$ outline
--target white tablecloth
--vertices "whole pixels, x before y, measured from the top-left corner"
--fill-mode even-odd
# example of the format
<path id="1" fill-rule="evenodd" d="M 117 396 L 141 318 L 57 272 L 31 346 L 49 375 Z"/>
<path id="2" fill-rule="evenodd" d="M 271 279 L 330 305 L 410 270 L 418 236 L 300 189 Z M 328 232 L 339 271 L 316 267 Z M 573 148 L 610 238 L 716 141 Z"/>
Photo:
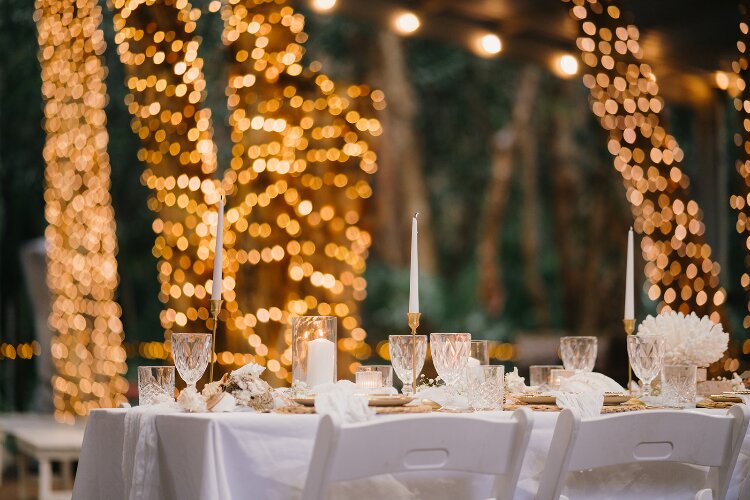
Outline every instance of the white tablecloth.
<path id="1" fill-rule="evenodd" d="M 299 497 L 311 456 L 318 420 L 316 415 L 255 414 L 245 412 L 224 414 L 160 414 L 156 416 L 158 458 L 149 478 L 153 482 L 147 490 L 158 493 L 154 497 L 165 499 L 293 499 Z M 644 469 L 627 466 L 570 474 L 566 491 L 573 499 L 586 498 L 604 499 L 609 498 L 688 498 L 685 488 L 689 487 L 696 491 L 705 473 L 702 469 L 678 464 L 661 466 Z M 74 488 L 74 499 L 122 499 L 125 491 L 122 469 L 124 428 L 126 409 L 93 410 L 88 422 Z M 335 496 L 341 498 L 467 498 L 489 492 L 490 480 L 482 476 L 466 478 L 447 474 L 423 477 L 383 477 L 344 484 L 337 489 Z M 557 416 L 556 412 L 535 412 L 533 429 L 516 496 L 520 499 L 534 499 L 545 457 L 549 448 Z M 738 499 L 740 482 L 750 477 L 750 435 L 747 435 L 733 477 L 727 499 Z M 509 419 L 510 411 L 483 414 L 488 418 Z M 430 414 L 425 418 L 442 418 L 443 414 Z M 375 418 L 414 418 L 394 415 Z M 723 410 L 699 410 L 709 412 L 723 412 Z"/>

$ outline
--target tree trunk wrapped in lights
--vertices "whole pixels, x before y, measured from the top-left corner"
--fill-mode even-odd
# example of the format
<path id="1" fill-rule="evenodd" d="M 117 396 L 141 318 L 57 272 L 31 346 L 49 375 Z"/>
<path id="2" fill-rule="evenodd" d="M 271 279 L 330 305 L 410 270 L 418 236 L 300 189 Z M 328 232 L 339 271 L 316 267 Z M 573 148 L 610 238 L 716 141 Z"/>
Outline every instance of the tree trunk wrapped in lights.
<path id="1" fill-rule="evenodd" d="M 206 83 L 202 72 L 203 60 L 198 55 L 200 39 L 194 32 L 200 12 L 184 0 L 138 1 L 115 0 L 114 23 L 118 53 L 127 70 L 127 85 L 130 91 L 125 101 L 132 116 L 131 127 L 143 142 L 137 157 L 147 165 L 141 181 L 153 191 L 148 206 L 157 214 L 152 225 L 156 236 L 153 253 L 159 260 L 160 300 L 167 305 L 161 315 L 161 322 L 166 331 L 204 331 L 209 317 L 208 305 L 216 222 L 215 204 L 219 196 L 213 176 L 216 170 L 216 149 L 212 137 L 211 111 L 203 106 Z"/>
<path id="2" fill-rule="evenodd" d="M 124 401 L 128 383 L 122 376 L 126 370 L 120 307 L 114 300 L 118 279 L 115 255 L 117 247 L 114 218 L 110 194 L 110 164 L 106 150 L 108 138 L 104 108 L 107 98 L 104 80 L 106 71 L 102 63 L 105 42 L 100 28 L 101 10 L 96 0 L 37 0 L 35 18 L 37 23 L 45 117 L 44 124 L 47 136 L 44 152 L 46 167 L 45 213 L 47 221 L 48 284 L 52 298 L 50 324 L 55 332 L 51 350 L 57 374 L 53 378 L 55 415 L 58 420 L 69 422 L 95 408 L 116 406 Z"/>
<path id="3" fill-rule="evenodd" d="M 370 355 L 358 314 L 358 302 L 365 297 L 365 280 L 361 277 L 371 236 L 358 226 L 365 201 L 372 193 L 367 177 L 377 169 L 369 139 L 382 133 L 380 122 L 372 116 L 374 107 L 383 107 L 383 93 L 359 84 L 340 90 L 320 69 L 320 63 L 314 62 L 307 68 L 302 67 L 304 18 L 286 3 L 257 0 L 230 0 L 221 12 L 225 25 L 223 38 L 231 53 L 227 92 L 233 143 L 231 167 L 224 180 L 231 189 L 234 203 L 227 213 L 228 231 L 232 236 L 226 240 L 228 261 L 227 326 L 231 340 L 254 347 L 256 361 L 264 362 L 279 381 L 291 380 L 289 315 L 334 315 L 339 317 L 339 350 L 362 360 Z M 350 357 L 338 365 L 342 373 L 355 369 Z"/>
<path id="4" fill-rule="evenodd" d="M 642 234 L 641 247 L 646 263 L 646 275 L 651 283 L 648 293 L 649 299 L 660 300 L 658 310 L 671 309 L 709 315 L 714 322 L 720 321 L 720 309 L 726 298 L 726 293 L 719 283 L 720 265 L 711 258 L 712 252 L 704 237 L 705 226 L 699 206 L 689 195 L 689 179 L 680 167 L 684 155 L 673 136 L 667 133 L 659 117 L 664 103 L 659 96 L 657 79 L 649 65 L 642 63 L 638 29 L 623 20 L 619 8 L 611 2 L 603 3 L 597 0 L 571 2 L 571 16 L 579 23 L 580 33 L 577 42 L 584 68 L 583 82 L 590 89 L 592 109 L 609 135 L 608 149 L 615 158 L 614 166 L 622 175 L 635 220 L 634 229 Z"/>
<path id="5" fill-rule="evenodd" d="M 750 80 L 750 71 L 747 54 L 750 41 L 750 14 L 746 5 L 741 5 L 740 41 L 736 44 L 740 53 L 738 61 L 733 62 L 733 69 L 738 75 L 737 86 L 738 94 L 734 99 L 734 105 L 742 120 L 742 128 L 735 136 L 735 142 L 739 148 L 736 169 L 743 181 L 742 186 L 742 191 L 736 195 L 731 196 L 730 201 L 731 206 L 739 212 L 736 228 L 739 233 L 745 236 L 745 262 L 746 270 L 741 277 L 741 284 L 750 298 L 750 246 L 750 89 L 747 84 Z M 750 328 L 750 314 L 746 314 L 743 320 L 743 327 L 746 329 Z M 750 312 L 750 300 L 748 300 L 747 307 Z M 748 347 L 744 347 L 743 352 L 748 353 Z M 750 346 L 746 341 L 745 346 Z"/>
<path id="6" fill-rule="evenodd" d="M 384 107 L 383 93 L 364 86 L 349 86 L 344 93 L 336 91 L 334 83 L 315 67 L 301 67 L 304 18 L 282 3 L 230 2 L 221 12 L 225 22 L 224 39 L 232 53 L 227 90 L 233 158 L 220 184 L 230 196 L 226 214 L 224 273 L 224 324 L 227 335 L 220 335 L 218 345 L 231 350 L 219 353 L 219 364 L 234 365 L 254 361 L 267 366 L 277 382 L 289 381 L 291 363 L 289 321 L 290 314 L 328 314 L 340 317 L 339 349 L 361 359 L 370 355 L 358 317 L 358 302 L 365 297 L 364 263 L 371 236 L 358 227 L 363 204 L 372 193 L 366 177 L 376 170 L 376 157 L 366 138 L 381 134 L 380 122 L 370 116 L 374 107 Z M 121 59 L 128 69 L 129 105 L 134 130 L 144 142 L 138 157 L 148 165 L 142 181 L 156 193 L 149 203 L 158 214 L 153 226 L 157 236 L 154 252 L 160 260 L 161 299 L 169 304 L 161 320 L 167 331 L 178 327 L 199 328 L 208 317 L 207 294 L 215 218 L 212 205 L 218 198 L 218 182 L 210 180 L 216 169 L 216 148 L 213 141 L 209 110 L 203 106 L 205 87 L 198 50 L 200 40 L 192 34 L 200 13 L 182 0 L 125 2 L 116 1 L 115 29 Z M 253 355 L 242 355 L 252 347 Z"/>

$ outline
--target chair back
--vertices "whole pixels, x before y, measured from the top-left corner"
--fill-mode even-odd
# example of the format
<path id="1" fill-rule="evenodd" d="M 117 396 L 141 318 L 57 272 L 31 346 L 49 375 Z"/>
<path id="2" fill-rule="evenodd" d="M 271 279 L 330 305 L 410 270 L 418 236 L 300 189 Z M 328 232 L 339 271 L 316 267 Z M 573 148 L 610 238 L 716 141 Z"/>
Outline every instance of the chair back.
<path id="1" fill-rule="evenodd" d="M 559 416 L 537 495 L 537 500 L 550 500 L 559 498 L 568 471 L 578 471 L 623 464 L 653 462 L 676 462 L 710 467 L 706 488 L 712 489 L 714 499 L 724 499 L 750 418 L 750 412 L 745 405 L 735 405 L 724 415 L 713 415 L 691 411 L 677 410 L 651 410 L 591 418 L 582 422 L 578 414 L 570 410 L 564 410 Z"/>
<path id="2" fill-rule="evenodd" d="M 502 499 L 512 499 L 533 424 L 531 413 L 526 409 L 518 409 L 506 420 L 492 420 L 484 418 L 453 415 L 428 415 L 344 425 L 339 425 L 327 415 L 322 418 L 318 430 L 310 468 L 302 498 L 308 500 L 327 498 L 330 483 L 357 479 L 385 474 L 441 470 L 494 475 L 493 495 Z"/>

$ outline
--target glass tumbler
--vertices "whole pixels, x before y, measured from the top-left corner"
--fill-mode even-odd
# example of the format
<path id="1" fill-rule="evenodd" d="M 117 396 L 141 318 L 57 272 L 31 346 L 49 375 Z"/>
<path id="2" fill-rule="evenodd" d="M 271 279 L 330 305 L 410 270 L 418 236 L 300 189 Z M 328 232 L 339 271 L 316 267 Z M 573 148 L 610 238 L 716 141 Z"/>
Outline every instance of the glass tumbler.
<path id="1" fill-rule="evenodd" d="M 212 354 L 211 345 L 211 333 L 173 333 L 171 338 L 172 346 L 172 350 L 175 366 L 181 377 L 192 390 L 196 390 L 194 386 L 204 373 Z"/>
<path id="2" fill-rule="evenodd" d="M 174 401 L 175 383 L 175 366 L 140 366 L 138 369 L 138 380 L 139 406 L 146 406 L 170 401 Z"/>
<path id="3" fill-rule="evenodd" d="M 547 389 L 553 385 L 552 376 L 552 370 L 563 369 L 563 365 L 530 365 L 530 386 L 536 386 L 541 390 Z"/>
<path id="4" fill-rule="evenodd" d="M 389 349 L 392 366 L 398 377 L 403 383 L 402 393 L 408 395 L 412 393 L 412 361 L 415 361 L 416 371 L 416 377 L 418 378 L 424 364 L 427 348 L 427 335 L 389 335 Z"/>
<path id="5" fill-rule="evenodd" d="M 504 366 L 500 365 L 494 366 L 485 365 L 483 366 L 472 366 L 466 368 L 467 376 L 467 384 L 469 404 L 470 408 L 474 410 L 502 410 L 504 394 Z"/>
<path id="6" fill-rule="evenodd" d="M 696 400 L 697 366 L 691 365 L 664 365 L 661 371 L 662 389 L 662 395 L 666 405 L 679 408 L 696 408 Z"/>
<path id="7" fill-rule="evenodd" d="M 560 353 L 563 364 L 566 370 L 571 370 L 587 372 L 591 372 L 594 367 L 597 355 L 597 338 L 592 336 L 568 336 L 560 338 Z"/>
<path id="8" fill-rule="evenodd" d="M 470 351 L 468 363 L 468 366 L 490 365 L 488 340 L 472 340 L 470 344 Z"/>

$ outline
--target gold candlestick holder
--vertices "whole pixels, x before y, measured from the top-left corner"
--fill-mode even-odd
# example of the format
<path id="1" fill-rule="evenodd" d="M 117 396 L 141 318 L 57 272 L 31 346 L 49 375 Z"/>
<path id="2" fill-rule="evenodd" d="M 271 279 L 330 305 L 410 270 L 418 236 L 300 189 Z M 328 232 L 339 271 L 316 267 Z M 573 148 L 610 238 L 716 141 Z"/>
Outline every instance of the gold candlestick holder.
<path id="1" fill-rule="evenodd" d="M 412 395 L 416 395 L 417 377 L 416 364 L 417 366 L 416 357 L 417 352 L 416 345 L 416 331 L 420 323 L 420 312 L 408 312 L 407 317 L 408 325 L 411 331 L 412 339 L 412 372 L 413 376 L 412 383 Z"/>
<path id="2" fill-rule="evenodd" d="M 210 366 L 209 377 L 209 383 L 214 382 L 214 365 L 216 357 L 215 345 L 216 341 L 216 336 L 218 321 L 219 314 L 221 310 L 222 306 L 223 300 L 219 299 L 220 300 L 210 300 L 210 310 L 213 320 L 212 343 L 212 354 Z"/>
<path id="3" fill-rule="evenodd" d="M 635 319 L 624 319 L 623 322 L 625 331 L 627 336 L 632 335 L 635 329 Z M 627 385 L 628 393 L 632 393 L 631 385 L 632 383 L 632 367 L 628 359 L 628 387 Z"/>

